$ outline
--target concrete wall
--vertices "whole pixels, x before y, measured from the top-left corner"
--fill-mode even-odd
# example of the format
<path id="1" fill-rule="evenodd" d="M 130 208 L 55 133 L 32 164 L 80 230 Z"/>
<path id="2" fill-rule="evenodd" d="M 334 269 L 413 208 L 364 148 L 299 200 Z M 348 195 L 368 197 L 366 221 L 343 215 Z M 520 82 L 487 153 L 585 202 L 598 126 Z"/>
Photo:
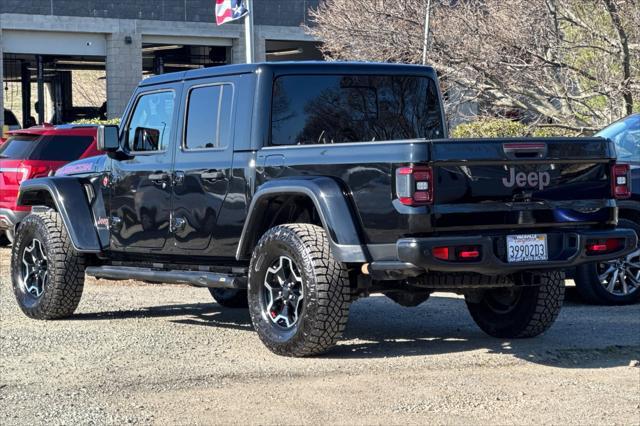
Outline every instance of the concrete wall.
<path id="1" fill-rule="evenodd" d="M 0 13 L 13 13 L 62 16 L 95 17 L 122 19 L 136 19 L 193 22 L 211 22 L 214 15 L 215 0 L 130 0 L 126 1 L 104 0 L 1 0 L 0 5 Z M 309 7 L 317 7 L 319 0 L 254 0 L 255 17 L 254 22 L 259 25 L 292 26 L 297 26 L 307 21 Z"/>
<path id="2" fill-rule="evenodd" d="M 118 32 L 112 33 L 107 35 L 106 61 L 107 113 L 108 118 L 115 118 L 120 117 L 125 108 L 132 93 L 142 77 L 142 35 L 135 31 L 135 26 L 130 24 L 128 29 L 125 25 L 120 27 Z"/>

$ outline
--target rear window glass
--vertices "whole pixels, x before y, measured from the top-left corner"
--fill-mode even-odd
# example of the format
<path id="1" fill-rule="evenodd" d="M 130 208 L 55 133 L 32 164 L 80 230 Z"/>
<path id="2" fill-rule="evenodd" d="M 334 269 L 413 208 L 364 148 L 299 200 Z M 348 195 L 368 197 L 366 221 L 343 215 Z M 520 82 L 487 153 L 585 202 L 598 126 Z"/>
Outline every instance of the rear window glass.
<path id="1" fill-rule="evenodd" d="M 42 136 L 18 135 L 10 137 L 3 145 L 0 145 L 0 158 L 37 160 L 56 161 L 72 161 L 77 159 L 88 149 L 94 139 L 89 136 L 54 136 L 50 135 Z"/>
<path id="2" fill-rule="evenodd" d="M 272 145 L 296 145 L 386 141 L 421 138 L 434 139 L 443 138 L 443 126 L 435 82 L 426 77 L 410 76 L 337 75 L 279 76 L 274 83 L 272 109 Z"/>

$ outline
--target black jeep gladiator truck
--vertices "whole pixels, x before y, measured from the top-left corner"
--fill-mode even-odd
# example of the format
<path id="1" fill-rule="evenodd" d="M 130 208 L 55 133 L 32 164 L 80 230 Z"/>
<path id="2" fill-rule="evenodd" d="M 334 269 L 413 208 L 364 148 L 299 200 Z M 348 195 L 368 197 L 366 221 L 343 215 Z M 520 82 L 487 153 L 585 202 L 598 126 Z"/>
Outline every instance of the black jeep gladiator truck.
<path id="1" fill-rule="evenodd" d="M 71 316 L 80 301 L 85 275 L 108 279 L 132 279 L 165 283 L 184 283 L 207 288 L 221 306 L 249 308 L 253 325 L 265 345 L 276 354 L 296 356 L 314 355 L 333 347 L 345 327 L 351 301 L 378 292 L 405 306 L 417 306 L 437 290 L 463 294 L 473 319 L 489 335 L 504 338 L 532 337 L 544 332 L 556 319 L 564 297 L 563 270 L 586 262 L 605 261 L 629 253 L 637 246 L 637 236 L 632 230 L 617 229 L 617 198 L 629 196 L 629 168 L 616 163 L 613 143 L 602 138 L 448 140 L 437 76 L 432 68 L 408 65 L 310 62 L 226 66 L 155 76 L 141 82 L 124 113 L 121 125 L 100 127 L 97 144 L 107 155 L 71 164 L 68 175 L 29 180 L 22 184 L 18 203 L 33 206 L 33 213 L 20 223 L 12 255 L 12 281 L 17 300 L 26 315 L 42 320 Z"/>

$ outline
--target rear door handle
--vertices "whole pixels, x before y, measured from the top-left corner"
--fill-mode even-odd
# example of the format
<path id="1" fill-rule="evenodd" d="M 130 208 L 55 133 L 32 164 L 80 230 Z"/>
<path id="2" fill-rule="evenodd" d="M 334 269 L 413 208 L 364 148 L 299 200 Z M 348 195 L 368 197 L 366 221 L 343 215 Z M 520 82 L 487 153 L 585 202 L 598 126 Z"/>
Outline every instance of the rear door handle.
<path id="1" fill-rule="evenodd" d="M 149 175 L 149 180 L 153 182 L 155 184 L 165 186 L 169 178 L 169 174 L 164 172 L 157 172 Z"/>
<path id="2" fill-rule="evenodd" d="M 183 171 L 175 171 L 173 177 L 173 184 L 177 186 L 183 184 L 185 179 L 185 172 Z"/>
<path id="3" fill-rule="evenodd" d="M 225 176 L 224 172 L 216 170 L 210 170 L 206 171 L 201 174 L 201 179 L 207 181 L 215 181 L 223 179 Z"/>

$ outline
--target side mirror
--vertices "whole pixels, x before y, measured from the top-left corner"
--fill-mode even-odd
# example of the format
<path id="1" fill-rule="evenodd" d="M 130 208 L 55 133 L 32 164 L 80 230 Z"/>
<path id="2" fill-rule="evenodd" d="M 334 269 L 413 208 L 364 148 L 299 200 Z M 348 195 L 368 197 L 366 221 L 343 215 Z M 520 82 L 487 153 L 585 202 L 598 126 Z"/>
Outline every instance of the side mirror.
<path id="1" fill-rule="evenodd" d="M 135 132 L 133 146 L 132 151 L 155 151 L 159 149 L 160 136 L 160 132 L 158 129 L 141 127 L 136 127 Z"/>
<path id="2" fill-rule="evenodd" d="M 116 152 L 119 148 L 119 127 L 116 125 L 99 125 L 97 133 L 97 148 L 99 151 L 110 152 Z"/>

